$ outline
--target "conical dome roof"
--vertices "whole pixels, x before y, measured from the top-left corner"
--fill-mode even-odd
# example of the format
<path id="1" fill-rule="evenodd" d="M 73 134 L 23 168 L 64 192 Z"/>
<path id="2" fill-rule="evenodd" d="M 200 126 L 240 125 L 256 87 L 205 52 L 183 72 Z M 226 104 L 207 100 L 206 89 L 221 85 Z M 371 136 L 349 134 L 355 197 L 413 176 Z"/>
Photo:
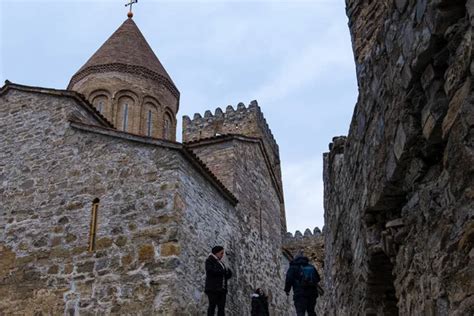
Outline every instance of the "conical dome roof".
<path id="1" fill-rule="evenodd" d="M 79 70 L 71 79 L 68 88 L 70 88 L 77 82 L 86 76 L 98 72 L 114 71 L 130 73 L 158 81 L 166 86 L 175 96 L 179 97 L 179 92 L 168 74 L 133 20 L 129 17 L 110 37 Z"/>

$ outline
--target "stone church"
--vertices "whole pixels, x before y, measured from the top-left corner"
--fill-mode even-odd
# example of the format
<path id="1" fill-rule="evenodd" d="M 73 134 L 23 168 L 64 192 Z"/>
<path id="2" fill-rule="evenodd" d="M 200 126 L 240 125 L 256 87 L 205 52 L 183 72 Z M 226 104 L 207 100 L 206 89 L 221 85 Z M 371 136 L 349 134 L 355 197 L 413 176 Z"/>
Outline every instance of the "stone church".
<path id="1" fill-rule="evenodd" d="M 227 250 L 226 263 L 235 272 L 230 284 L 227 308 L 229 315 L 248 315 L 250 306 L 250 293 L 261 285 L 269 294 L 272 314 L 290 315 L 291 302 L 282 290 L 289 257 L 282 249 L 282 239 L 287 232 L 278 146 L 256 101 L 227 108 L 183 118 L 183 143 L 176 142 L 176 116 L 179 109 L 179 91 L 130 16 L 72 77 L 66 90 L 21 85 L 7 81 L 0 91 L 0 237 L 0 314 L 53 315 L 143 314 L 148 315 L 202 315 L 208 302 L 203 289 L 205 275 L 204 264 L 212 246 L 223 245 Z"/>

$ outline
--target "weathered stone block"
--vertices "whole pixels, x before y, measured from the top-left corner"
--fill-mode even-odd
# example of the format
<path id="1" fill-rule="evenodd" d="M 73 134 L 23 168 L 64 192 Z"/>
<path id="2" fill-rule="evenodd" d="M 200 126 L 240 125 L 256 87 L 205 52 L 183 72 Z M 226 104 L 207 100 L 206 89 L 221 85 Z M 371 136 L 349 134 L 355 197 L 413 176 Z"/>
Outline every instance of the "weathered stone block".
<path id="1" fill-rule="evenodd" d="M 90 273 L 92 272 L 94 268 L 95 262 L 91 261 L 87 262 L 85 262 L 77 265 L 77 272 L 80 273 Z"/>
<path id="2" fill-rule="evenodd" d="M 115 240 L 115 244 L 120 247 L 122 247 L 126 245 L 128 239 L 126 239 L 128 238 L 124 236 L 120 236 Z"/>
<path id="3" fill-rule="evenodd" d="M 155 255 L 155 249 L 153 245 L 151 244 L 145 244 L 140 247 L 138 251 L 138 260 L 141 261 L 149 261 L 154 259 Z"/>
<path id="4" fill-rule="evenodd" d="M 105 249 L 111 247 L 113 243 L 113 241 L 111 238 L 105 237 L 97 240 L 95 245 L 97 250 Z"/>
<path id="5" fill-rule="evenodd" d="M 160 247 L 160 255 L 165 257 L 170 256 L 176 256 L 180 254 L 180 252 L 181 248 L 179 244 L 175 242 L 166 242 L 168 243 L 161 244 Z"/>
<path id="6" fill-rule="evenodd" d="M 443 139 L 446 139 L 448 135 L 451 128 L 456 120 L 464 102 L 465 102 L 469 94 L 472 93 L 471 88 L 471 79 L 468 79 L 463 85 L 455 94 L 449 103 L 447 115 L 445 117 L 442 124 L 442 135 Z"/>

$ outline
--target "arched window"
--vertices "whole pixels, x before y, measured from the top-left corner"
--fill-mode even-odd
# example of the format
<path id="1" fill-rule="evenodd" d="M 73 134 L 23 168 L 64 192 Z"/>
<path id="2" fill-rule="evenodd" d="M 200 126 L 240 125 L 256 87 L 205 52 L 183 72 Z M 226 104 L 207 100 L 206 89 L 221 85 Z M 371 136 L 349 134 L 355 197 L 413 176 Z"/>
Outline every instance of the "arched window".
<path id="1" fill-rule="evenodd" d="M 119 105 L 117 124 L 123 131 L 129 131 L 130 129 L 130 114 L 132 107 L 134 103 L 133 99 L 127 96 L 125 96 L 120 98 L 118 103 Z"/>
<path id="2" fill-rule="evenodd" d="M 150 110 L 148 110 L 147 117 L 147 135 L 149 138 L 152 134 L 152 111 Z"/>
<path id="3" fill-rule="evenodd" d="M 163 138 L 169 140 L 171 137 L 171 131 L 172 121 L 171 116 L 167 113 L 164 114 L 163 134 Z"/>
<path id="4" fill-rule="evenodd" d="M 129 105 L 128 103 L 124 103 L 123 110 L 123 115 L 122 130 L 127 131 L 128 123 L 128 115 Z"/>
<path id="5" fill-rule="evenodd" d="M 107 96 L 103 95 L 98 95 L 93 99 L 92 103 L 97 110 L 101 113 L 104 114 L 104 113 L 106 109 L 107 101 L 108 101 Z"/>
<path id="6" fill-rule="evenodd" d="M 159 110 L 160 108 L 157 101 L 150 97 L 145 97 L 145 101 L 143 106 L 141 122 L 142 125 L 140 130 L 143 135 L 150 137 L 160 137 L 161 132 L 160 127 Z"/>

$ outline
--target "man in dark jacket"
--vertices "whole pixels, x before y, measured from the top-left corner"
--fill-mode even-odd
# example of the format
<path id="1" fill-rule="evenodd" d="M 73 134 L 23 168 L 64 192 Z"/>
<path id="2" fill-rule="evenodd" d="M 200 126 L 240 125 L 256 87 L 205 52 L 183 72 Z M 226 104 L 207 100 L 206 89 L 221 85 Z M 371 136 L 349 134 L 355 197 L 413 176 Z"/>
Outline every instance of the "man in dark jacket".
<path id="1" fill-rule="evenodd" d="M 218 316 L 225 316 L 225 306 L 227 290 L 227 280 L 231 278 L 232 274 L 231 270 L 226 267 L 222 261 L 224 254 L 224 248 L 221 246 L 216 246 L 212 248 L 212 252 L 207 259 L 205 263 L 206 274 L 205 291 L 209 299 L 208 316 L 214 316 L 216 307 L 218 311 Z"/>
<path id="2" fill-rule="evenodd" d="M 293 289 L 293 298 L 297 316 L 304 316 L 307 311 L 309 316 L 316 316 L 315 310 L 316 300 L 318 295 L 317 288 L 317 284 L 320 280 L 320 277 L 315 267 L 309 263 L 308 258 L 300 254 L 295 257 L 295 259 L 290 262 L 290 266 L 287 272 L 285 286 L 285 291 L 288 296 L 292 287 Z"/>

